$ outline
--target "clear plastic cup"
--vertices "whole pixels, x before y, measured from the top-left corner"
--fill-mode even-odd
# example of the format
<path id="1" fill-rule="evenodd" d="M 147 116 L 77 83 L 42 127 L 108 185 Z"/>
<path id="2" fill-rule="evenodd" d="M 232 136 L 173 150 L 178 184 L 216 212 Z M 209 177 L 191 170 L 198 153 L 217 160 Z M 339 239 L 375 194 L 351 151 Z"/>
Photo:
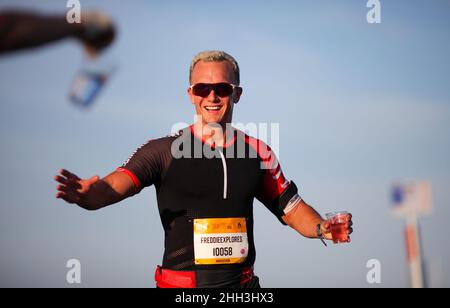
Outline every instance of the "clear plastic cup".
<path id="1" fill-rule="evenodd" d="M 333 243 L 336 244 L 342 243 L 346 243 L 350 242 L 350 238 L 348 232 L 348 231 L 345 225 L 348 223 L 348 217 L 349 213 L 346 211 L 337 211 L 339 212 L 327 213 L 326 215 L 327 221 L 328 219 L 331 223 L 330 227 L 333 240 Z"/>

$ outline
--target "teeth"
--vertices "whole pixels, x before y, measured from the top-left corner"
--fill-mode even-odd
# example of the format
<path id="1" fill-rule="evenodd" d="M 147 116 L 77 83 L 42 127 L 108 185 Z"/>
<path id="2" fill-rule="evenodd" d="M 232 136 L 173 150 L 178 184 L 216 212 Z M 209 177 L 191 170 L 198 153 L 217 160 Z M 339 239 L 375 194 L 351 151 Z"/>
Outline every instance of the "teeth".
<path id="1" fill-rule="evenodd" d="M 206 106 L 205 108 L 208 110 L 218 110 L 222 107 L 218 106 Z"/>

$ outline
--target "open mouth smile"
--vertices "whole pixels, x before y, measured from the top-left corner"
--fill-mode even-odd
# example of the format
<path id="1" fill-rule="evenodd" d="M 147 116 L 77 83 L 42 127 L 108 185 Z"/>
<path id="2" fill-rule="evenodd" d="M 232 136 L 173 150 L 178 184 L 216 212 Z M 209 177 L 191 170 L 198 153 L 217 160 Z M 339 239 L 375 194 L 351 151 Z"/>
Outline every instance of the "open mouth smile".
<path id="1" fill-rule="evenodd" d="M 222 106 L 205 106 L 204 108 L 208 111 L 212 112 L 221 110 Z"/>

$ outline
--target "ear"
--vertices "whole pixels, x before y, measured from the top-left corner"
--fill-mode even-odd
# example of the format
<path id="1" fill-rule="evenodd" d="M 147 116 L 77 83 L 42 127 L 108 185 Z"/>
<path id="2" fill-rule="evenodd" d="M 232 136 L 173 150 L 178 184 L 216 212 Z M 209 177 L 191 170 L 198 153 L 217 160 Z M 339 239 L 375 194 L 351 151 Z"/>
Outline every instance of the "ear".
<path id="1" fill-rule="evenodd" d="M 234 91 L 233 97 L 234 95 L 234 101 L 233 99 L 234 104 L 237 104 L 238 103 L 243 92 L 243 89 L 240 87 L 236 87 Z"/>
<path id="2" fill-rule="evenodd" d="M 194 99 L 193 95 L 194 96 L 192 92 L 192 88 L 191 90 L 190 86 L 187 90 L 188 95 L 191 101 L 191 103 L 195 105 Z"/>

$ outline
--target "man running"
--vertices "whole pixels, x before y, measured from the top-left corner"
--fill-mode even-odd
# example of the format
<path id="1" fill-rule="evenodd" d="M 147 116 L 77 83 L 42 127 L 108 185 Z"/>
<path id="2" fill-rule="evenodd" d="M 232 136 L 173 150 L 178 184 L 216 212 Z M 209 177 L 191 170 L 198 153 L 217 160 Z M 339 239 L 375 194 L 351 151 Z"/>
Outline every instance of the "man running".
<path id="1" fill-rule="evenodd" d="M 197 119 L 194 124 L 181 130 L 175 135 L 149 141 L 140 147 L 121 167 L 102 179 L 96 176 L 84 180 L 64 169 L 54 179 L 59 182 L 57 197 L 88 210 L 96 210 L 120 201 L 140 192 L 143 188 L 155 184 L 158 206 L 165 234 L 165 249 L 162 265 L 157 267 L 155 275 L 157 287 L 163 288 L 172 287 L 184 288 L 207 287 L 240 287 L 259 288 L 259 278 L 252 273 L 256 254 L 253 233 L 253 200 L 257 197 L 283 224 L 288 225 L 305 237 L 331 240 L 330 222 L 325 220 L 299 196 L 295 183 L 286 179 L 272 150 L 260 140 L 249 136 L 231 126 L 234 104 L 238 103 L 242 93 L 238 64 L 233 57 L 222 51 L 200 52 L 191 62 L 188 94 L 196 111 Z M 347 215 L 344 232 L 351 234 L 351 215 Z"/>

